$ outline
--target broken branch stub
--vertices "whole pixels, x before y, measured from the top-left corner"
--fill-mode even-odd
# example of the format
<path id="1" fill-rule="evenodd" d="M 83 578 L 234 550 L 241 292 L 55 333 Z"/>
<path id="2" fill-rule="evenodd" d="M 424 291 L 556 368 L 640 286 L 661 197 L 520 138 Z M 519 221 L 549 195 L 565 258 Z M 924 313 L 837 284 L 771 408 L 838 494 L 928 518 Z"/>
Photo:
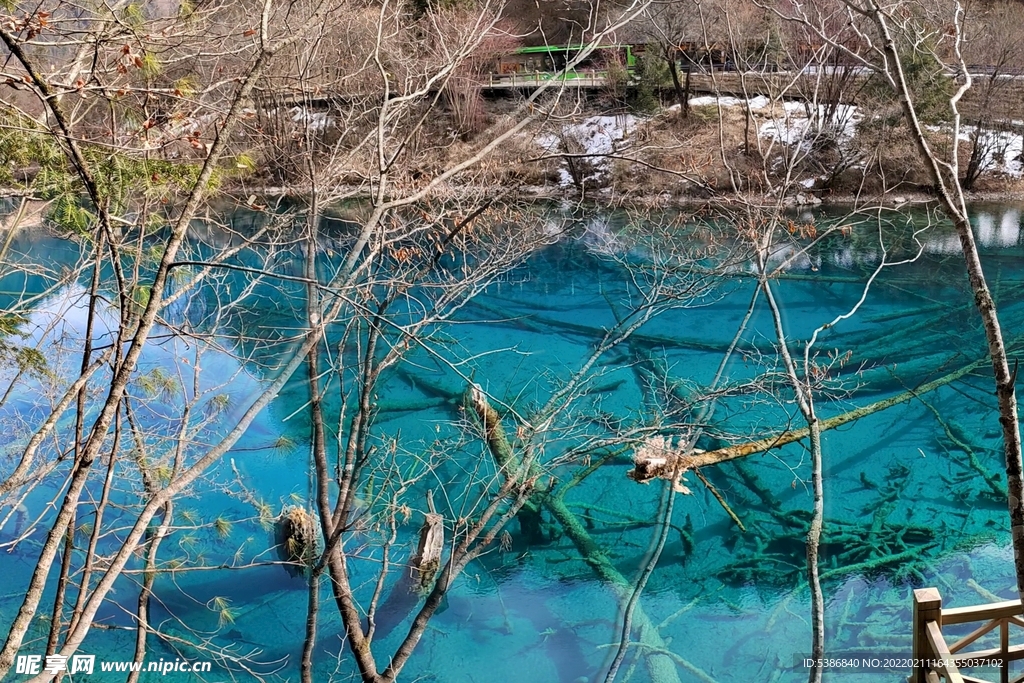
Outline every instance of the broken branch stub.
<path id="1" fill-rule="evenodd" d="M 646 484 L 655 479 L 663 479 L 672 483 L 674 491 L 685 494 L 691 494 L 690 489 L 682 484 L 683 475 L 688 468 L 683 462 L 684 456 L 689 455 L 672 443 L 671 439 L 660 436 L 654 436 L 647 439 L 635 449 L 633 457 L 634 463 L 634 468 L 627 472 L 627 476 L 636 482 Z"/>

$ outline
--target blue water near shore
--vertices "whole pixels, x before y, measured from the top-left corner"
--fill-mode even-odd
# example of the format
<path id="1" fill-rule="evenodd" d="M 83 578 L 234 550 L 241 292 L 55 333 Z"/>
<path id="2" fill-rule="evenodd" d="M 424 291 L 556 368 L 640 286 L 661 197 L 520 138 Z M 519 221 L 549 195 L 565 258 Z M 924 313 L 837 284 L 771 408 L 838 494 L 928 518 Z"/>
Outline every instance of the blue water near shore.
<path id="1" fill-rule="evenodd" d="M 836 657 L 909 658 L 911 593 L 916 587 L 937 586 L 949 606 L 986 602 L 985 590 L 1012 599 L 1015 590 L 1005 502 L 996 493 L 1004 481 L 998 424 L 989 370 L 985 366 L 952 384 L 824 434 L 826 537 L 820 560 L 826 594 L 827 653 Z M 668 542 L 639 604 L 674 655 L 680 681 L 805 681 L 811 634 L 802 542 L 811 501 L 808 454 L 801 443 L 704 470 L 748 529 L 741 532 L 705 486 L 689 475 L 691 494 L 677 496 Z M 599 580 L 566 536 L 528 544 L 513 522 L 511 547 L 497 547 L 466 567 L 399 680 L 453 683 L 592 682 L 603 680 L 621 631 L 621 600 Z M 616 314 L 609 305 L 627 294 L 623 269 L 611 257 L 615 229 L 597 221 L 579 237 L 548 248 L 462 309 L 442 341 L 447 359 L 474 357 L 466 371 L 495 397 L 519 411 L 537 407 L 585 361 Z M 898 394 L 983 357 L 984 342 L 953 235 L 939 225 L 921 236 L 925 252 L 917 262 L 882 272 L 855 318 L 823 334 L 817 348 L 823 365 L 831 355 L 845 360 L 829 370 L 834 390 L 817 398 L 823 418 Z M 189 565 L 249 564 L 274 559 L 271 532 L 258 523 L 251 497 L 268 502 L 274 513 L 309 498 L 308 425 L 300 415 L 307 398 L 300 376 L 261 414 L 225 460 L 178 501 L 174 520 L 183 527 L 163 542 L 160 559 Z M 305 622 L 307 584 L 278 565 L 162 575 L 156 582 L 152 622 L 172 636 L 194 640 L 199 632 L 215 648 L 228 648 L 269 680 L 296 680 Z M 638 341 L 602 358 L 595 391 L 580 402 L 592 424 L 575 426 L 579 434 L 648 417 L 638 359 L 655 357 L 686 390 L 709 383 L 752 298 L 754 281 L 736 276 L 686 308 L 667 312 L 641 329 Z M 300 289 L 268 290 L 221 322 L 223 339 L 240 338 L 228 352 L 197 356 L 191 339 L 162 339 L 144 355 L 143 372 L 156 368 L 190 387 L 197 357 L 203 369 L 199 390 L 227 398 L 209 437 L 223 432 L 270 376 L 269 367 L 294 348 Z M 791 339 L 800 340 L 856 303 L 879 256 L 876 234 L 865 228 L 860 239 L 833 241 L 794 262 L 776 287 Z M 628 461 L 619 459 L 601 468 L 566 497 L 620 574 L 633 581 L 648 561 L 661 489 L 627 480 Z M 1020 207 L 979 206 L 973 217 L 1008 338 L 1024 336 L 1024 258 Z M 380 390 L 380 403 L 420 402 L 422 408 L 381 412 L 377 429 L 382 444 L 399 437 L 412 468 L 416 446 L 456 441 L 458 410 L 395 376 Z M 719 402 L 703 447 L 763 437 L 786 425 L 803 426 L 783 377 L 776 375 L 767 392 L 739 391 Z M 776 367 L 772 321 L 761 304 L 727 373 L 734 386 Z M 325 585 L 316 660 L 316 680 L 354 680 L 355 666 L 342 642 L 340 621 Z M 0 628 L 14 617 L 43 537 L 37 533 L 0 559 Z M 254 680 L 228 658 L 151 639 L 149 660 L 183 658 L 215 662 L 203 680 Z M 34 326 L 60 321 L 65 335 L 81 334 L 83 316 L 72 297 L 79 282 L 42 300 L 30 317 Z M 42 235 L 22 235 L 14 245 L 22 260 L 55 270 L 78 257 L 66 242 Z M 121 579 L 97 620 L 110 627 L 131 627 L 140 578 L 137 574 Z M 134 629 L 93 629 L 81 650 L 112 661 L 132 658 Z M 139 415 L 170 439 L 181 399 L 156 390 Z M 16 439 L 42 413 L 38 398 L 23 390 L 0 413 Z M 223 280 L 168 314 L 199 319 L 238 284 Z M 411 373 L 459 392 L 466 382 L 443 364 L 415 355 Z M 368 599 L 379 553 L 368 536 L 351 569 Z M 408 625 L 403 612 L 373 646 L 382 659 L 398 645 Z M 617 680 L 650 681 L 641 648 L 633 647 Z M 416 513 L 398 529 L 397 559 L 409 556 L 422 518 Z M 847 683 L 899 679 L 907 671 L 842 672 Z M 39 515 L 58 487 L 43 485 L 26 500 L 28 510 Z M 41 289 L 46 277 L 2 280 L 5 292 Z M 47 624 L 38 622 L 21 652 L 41 653 Z M 243 340 L 241 331 L 279 332 L 259 347 Z M 437 479 L 455 479 L 468 462 L 442 464 Z M 139 483 L 127 481 L 118 490 L 121 501 L 139 493 Z M 218 517 L 233 521 L 228 533 L 217 533 L 211 522 Z M 115 548 L 121 530 L 102 540 L 101 548 Z M 550 443 L 549 458 L 575 437 Z M 182 673 L 142 680 L 193 680 Z M 276 264 L 300 275 L 301 261 Z M 78 360 L 71 356 L 51 359 L 69 368 Z"/>

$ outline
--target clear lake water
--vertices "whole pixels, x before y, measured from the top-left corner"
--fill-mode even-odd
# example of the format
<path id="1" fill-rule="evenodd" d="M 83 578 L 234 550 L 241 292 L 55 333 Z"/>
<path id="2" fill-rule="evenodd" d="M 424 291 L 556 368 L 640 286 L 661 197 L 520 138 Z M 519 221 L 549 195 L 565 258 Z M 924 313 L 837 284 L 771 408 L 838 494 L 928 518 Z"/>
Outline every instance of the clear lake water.
<path id="1" fill-rule="evenodd" d="M 825 529 L 822 557 L 828 656 L 910 657 L 911 590 L 938 587 L 948 606 L 1015 598 L 999 428 L 989 365 L 983 365 L 957 382 L 824 433 Z M 583 364 L 632 292 L 621 261 L 646 258 L 644 251 L 617 252 L 617 218 L 582 216 L 572 232 L 490 286 L 455 314 L 452 324 L 430 330 L 438 355 L 418 353 L 382 381 L 374 436 L 381 449 L 396 444 L 398 466 L 415 471 L 424 455 L 449 447 L 455 452 L 408 493 L 414 512 L 395 530 L 398 565 L 414 548 L 424 488 L 458 487 L 483 454 L 461 440 L 458 406 L 437 396 L 466 388 L 451 363 L 511 410 L 529 413 Z M 806 444 L 798 443 L 702 470 L 747 527 L 741 531 L 705 486 L 689 474 L 690 495 L 677 495 L 667 542 L 639 603 L 672 654 L 680 681 L 733 683 L 805 681 L 811 634 L 803 539 L 812 502 Z M 622 600 L 598 577 L 550 517 L 548 542 L 527 542 L 513 521 L 509 538 L 469 564 L 433 620 L 399 680 L 448 683 L 593 683 L 603 681 L 621 630 Z M 823 363 L 840 358 L 828 371 L 832 389 L 817 396 L 819 414 L 826 418 L 903 392 L 984 357 L 984 337 L 969 295 L 959 247 L 949 227 L 939 223 L 920 235 L 924 252 L 916 262 L 882 271 L 855 316 L 822 333 L 816 349 Z M 168 320 L 219 333 L 220 350 L 159 328 L 139 367 L 152 386 L 137 410 L 156 450 L 178 432 L 183 395 L 194 385 L 221 403 L 203 439 L 222 434 L 296 344 L 290 333 L 301 326 L 303 288 L 293 281 L 246 289 L 246 273 L 229 273 L 168 309 Z M 272 537 L 246 493 L 268 503 L 274 513 L 310 498 L 309 441 L 304 374 L 300 371 L 227 455 L 176 502 L 176 530 L 161 546 L 162 566 L 247 565 L 274 559 Z M 574 409 L 573 425 L 544 449 L 549 461 L 587 436 L 653 419 L 650 391 L 637 367 L 655 361 L 684 393 L 707 387 L 749 304 L 755 285 L 741 262 L 687 307 L 666 311 L 598 362 L 597 375 Z M 278 565 L 163 574 L 156 579 L 151 621 L 173 637 L 197 639 L 253 661 L 247 665 L 267 680 L 297 680 L 306 609 L 306 582 Z M 876 229 L 867 222 L 793 260 L 775 286 L 795 349 L 817 328 L 857 302 L 880 255 Z M 632 482 L 628 452 L 602 466 L 566 495 L 567 503 L 622 576 L 635 581 L 650 556 L 662 486 Z M 738 390 L 720 398 L 698 445 L 706 449 L 762 437 L 803 423 L 779 370 L 772 321 L 761 301 L 726 372 L 729 387 L 772 372 L 764 391 Z M 978 205 L 972 215 L 1007 337 L 1017 350 L 1024 341 L 1024 247 L 1021 206 Z M 70 372 L 80 360 L 72 351 L 83 333 L 85 280 L 68 282 L 34 303 L 24 329 L 58 372 Z M 81 256 L 75 244 L 40 231 L 17 236 L 8 259 L 30 269 L 0 278 L 1 310 L 23 292 L 40 292 Z M 122 576 L 98 618 L 81 651 L 112 660 L 131 658 L 140 576 Z M 0 553 L 0 629 L 14 617 L 44 535 L 40 531 Z M 335 606 L 324 585 L 315 680 L 357 680 Z M 12 454 L 50 401 L 41 381 L 20 382 L 0 412 Z M 256 680 L 229 660 L 151 638 L 149 659 L 214 659 L 207 681 Z M 373 529 L 349 546 L 360 598 L 368 600 L 380 552 Z M 387 612 L 373 648 L 381 660 L 398 645 L 412 612 Z M 650 681 L 641 647 L 627 653 L 618 681 Z M 826 673 L 842 683 L 905 679 L 907 670 Z M 46 481 L 23 501 L 30 516 L 43 514 L 60 485 Z M 127 475 L 114 494 L 126 517 L 139 497 L 139 484 Z M 301 276 L 301 249 L 276 254 L 274 270 Z M 37 619 L 21 652 L 41 651 L 48 623 Z M 201 255 L 215 248 L 212 228 L 189 247 Z M 324 238 L 324 262 L 335 263 L 341 252 L 329 235 Z M 216 304 L 244 296 L 244 303 L 215 319 Z M 101 550 L 114 548 L 125 529 L 115 528 L 99 542 Z M 143 675 L 143 680 L 193 681 L 185 674 Z M 578 470 L 571 463 L 550 472 L 562 483 Z M 338 401 L 327 398 L 328 419 L 337 421 Z M 0 543 L 12 540 L 14 518 L 0 533 Z M 48 612 L 54 596 L 50 584 L 41 611 Z M 383 603 L 400 572 L 386 579 Z M 89 491 L 99 492 L 99 469 Z M 13 466 L 0 459 L 0 476 Z"/>

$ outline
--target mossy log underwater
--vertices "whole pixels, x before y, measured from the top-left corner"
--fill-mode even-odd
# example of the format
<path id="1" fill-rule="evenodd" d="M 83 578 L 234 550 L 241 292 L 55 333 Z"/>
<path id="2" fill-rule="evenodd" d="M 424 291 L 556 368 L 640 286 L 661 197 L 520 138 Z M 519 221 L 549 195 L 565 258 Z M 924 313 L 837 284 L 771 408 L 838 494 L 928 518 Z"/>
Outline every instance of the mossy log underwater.
<path id="1" fill-rule="evenodd" d="M 897 395 L 821 420 L 821 429 L 823 433 L 908 401 L 914 400 L 921 396 L 960 379 L 986 365 L 988 359 L 981 359 L 968 364 L 952 372 L 925 383 L 913 390 L 908 390 Z M 772 436 L 699 453 L 680 455 L 685 469 L 701 468 L 760 453 L 806 439 L 810 433 L 807 428 L 784 431 Z"/>
<path id="2" fill-rule="evenodd" d="M 538 483 L 543 474 L 535 460 L 525 462 L 518 457 L 507 437 L 500 416 L 477 385 L 472 385 L 467 392 L 468 400 L 481 424 L 490 451 L 500 471 L 508 478 L 518 478 L 523 486 L 536 489 L 529 499 L 532 503 L 549 511 L 581 554 L 583 560 L 606 585 L 610 586 L 621 600 L 626 601 L 633 589 L 633 585 L 613 565 L 606 554 L 588 533 L 585 526 L 565 503 L 561 495 Z M 681 658 L 671 653 L 655 624 L 641 607 L 637 605 L 633 617 L 640 645 L 650 649 L 645 661 L 653 683 L 671 683 L 680 681 L 676 666 Z M 691 669 L 696 668 L 686 662 L 685 667 Z M 705 673 L 705 680 L 711 679 Z"/>

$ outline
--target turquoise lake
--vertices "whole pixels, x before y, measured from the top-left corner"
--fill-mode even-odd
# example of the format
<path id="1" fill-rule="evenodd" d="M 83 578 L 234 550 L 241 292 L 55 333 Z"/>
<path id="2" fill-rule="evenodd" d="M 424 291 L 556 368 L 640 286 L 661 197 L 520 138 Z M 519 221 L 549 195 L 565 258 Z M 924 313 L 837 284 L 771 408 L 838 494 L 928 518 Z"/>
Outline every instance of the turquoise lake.
<path id="1" fill-rule="evenodd" d="M 983 362 L 960 380 L 824 433 L 825 531 L 821 554 L 828 656 L 910 657 L 911 591 L 934 585 L 950 607 L 1015 597 L 1000 435 L 990 366 Z M 429 458 L 436 468 L 403 493 L 410 514 L 398 517 L 375 650 L 382 665 L 408 629 L 411 611 L 393 609 L 387 599 L 415 545 L 428 488 L 448 518 L 458 518 L 462 498 L 481 489 L 472 474 L 487 457 L 457 424 L 465 418 L 456 399 L 471 378 L 510 413 L 535 411 L 581 366 L 637 292 L 626 269 L 651 259 L 651 251 L 618 241 L 624 215 L 572 217 L 565 235 L 492 284 L 430 331 L 432 352 L 413 351 L 379 386 L 373 440 L 403 474 L 416 476 Z M 307 581 L 274 563 L 273 532 L 260 522 L 256 500 L 278 515 L 288 505 L 305 505 L 311 495 L 307 385 L 301 370 L 258 417 L 230 453 L 176 500 L 174 532 L 162 543 L 150 623 L 174 638 L 206 641 L 209 651 L 150 637 L 148 660 L 211 660 L 209 675 L 143 674 L 142 680 L 298 680 L 307 601 Z M 806 681 L 811 632 L 803 539 L 812 502 L 806 444 L 797 443 L 701 470 L 747 528 L 742 532 L 705 485 L 688 473 L 689 495 L 676 494 L 668 539 L 639 603 L 672 654 L 681 682 Z M 466 567 L 398 680 L 452 683 L 602 682 L 618 645 L 623 605 L 549 516 L 544 517 L 546 540 L 527 539 L 513 520 L 506 537 Z M 954 234 L 941 221 L 918 235 L 923 250 L 915 262 L 882 270 L 855 316 L 822 333 L 815 348 L 830 388 L 815 397 L 824 419 L 907 391 L 984 358 L 985 343 Z M 195 389 L 217 403 L 207 426 L 189 449 L 190 456 L 228 429 L 292 350 L 302 326 L 303 287 L 294 281 L 252 283 L 246 271 L 227 273 L 169 307 L 164 316 L 180 333 L 159 326 L 141 360 L 138 414 L 154 451 L 174 442 L 184 401 Z M 654 420 L 653 396 L 697 396 L 708 387 L 747 310 L 757 283 L 740 259 L 681 307 L 667 309 L 597 361 L 592 380 L 543 450 L 546 464 L 586 441 Z M 58 377 L 72 373 L 81 359 L 73 352 L 84 330 L 86 277 L 53 285 L 82 254 L 76 244 L 38 230 L 14 238 L 0 281 L 0 308 L 50 287 L 27 311 L 21 343 L 38 346 Z M 729 391 L 717 401 L 696 445 L 707 450 L 804 426 L 779 367 L 773 322 L 760 298 L 725 373 Z M 789 337 L 798 353 L 813 330 L 853 307 L 881 256 L 877 228 L 864 218 L 790 262 L 775 284 Z M 623 451 L 571 489 L 564 499 L 620 574 L 632 583 L 650 559 L 663 487 L 629 480 L 630 451 Z M 1024 206 L 978 205 L 972 216 L 1007 338 L 1018 353 L 1024 343 Z M 45 481 L 24 498 L 22 516 L 0 507 L 0 632 L 19 608 L 46 528 L 12 545 L 21 525 L 46 513 L 48 503 L 62 493 L 62 477 Z M 132 659 L 140 559 L 120 578 L 81 650 L 102 659 Z M 19 380 L 0 409 L 7 438 L 0 459 L 0 479 L 9 475 L 19 448 L 52 399 L 44 379 Z M 335 605 L 324 582 L 315 660 L 316 680 L 358 680 Z M 370 601 L 383 533 L 370 526 L 346 541 L 359 599 Z M 99 551 L 116 549 L 142 489 L 126 463 Z M 910 231 L 923 225 L 921 211 L 885 215 L 894 260 L 914 251 Z M 269 263 L 256 251 L 236 261 L 297 277 L 304 271 L 300 244 L 278 251 Z M 321 239 L 325 269 L 341 259 L 347 226 L 335 221 Z M 650 681 L 642 647 L 629 650 L 617 680 Z M 904 680 L 908 670 L 826 672 L 843 682 Z M 212 228 L 198 230 L 190 251 L 198 259 L 231 240 Z M 37 618 L 21 653 L 43 653 L 48 623 Z M 554 465 L 549 472 L 562 485 L 585 465 L 578 460 Z M 103 310 L 96 345 L 109 344 L 114 312 Z M 663 370 L 671 387 L 648 386 L 651 366 Z M 328 392 L 327 421 L 337 429 L 339 402 Z M 106 463 L 98 465 L 89 490 L 97 497 Z M 88 522 L 92 503 L 86 495 L 78 522 Z M 54 598 L 51 584 L 39 611 L 48 614 Z M 91 680 L 123 680 L 124 674 L 95 674 Z M 839 218 L 825 213 L 814 218 L 823 226 Z M 341 333 L 328 330 L 327 340 L 335 349 Z M 372 501 L 377 480 L 359 495 Z M 253 218 L 235 216 L 237 230 Z M 238 305 L 217 316 L 224 301 Z M 216 346 L 199 340 L 216 332 Z"/>

